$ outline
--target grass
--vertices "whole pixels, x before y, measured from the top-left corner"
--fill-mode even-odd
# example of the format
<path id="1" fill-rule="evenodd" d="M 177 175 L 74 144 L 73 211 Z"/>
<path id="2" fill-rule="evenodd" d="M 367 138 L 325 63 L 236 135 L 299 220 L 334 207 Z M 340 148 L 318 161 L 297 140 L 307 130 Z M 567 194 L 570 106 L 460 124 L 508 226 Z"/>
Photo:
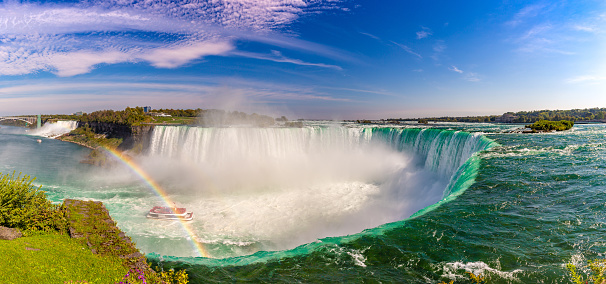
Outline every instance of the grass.
<path id="1" fill-rule="evenodd" d="M 24 237 L 9 241 L 0 240 L 0 254 L 3 259 L 0 263 L 0 283 L 34 283 L 38 284 L 51 283 L 114 283 L 120 281 L 128 271 L 119 257 L 93 254 L 89 248 L 77 240 L 73 239 L 66 235 L 56 234 L 50 234 L 40 236 Z"/>
<path id="2" fill-rule="evenodd" d="M 159 124 L 172 124 L 189 125 L 196 124 L 198 118 L 194 117 L 152 117 L 152 123 Z"/>

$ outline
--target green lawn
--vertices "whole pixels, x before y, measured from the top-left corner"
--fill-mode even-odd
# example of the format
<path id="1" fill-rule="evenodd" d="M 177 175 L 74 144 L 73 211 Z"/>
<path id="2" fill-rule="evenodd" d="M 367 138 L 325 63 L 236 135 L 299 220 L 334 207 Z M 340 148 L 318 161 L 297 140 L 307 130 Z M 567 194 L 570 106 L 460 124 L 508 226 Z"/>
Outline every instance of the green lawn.
<path id="1" fill-rule="evenodd" d="M 188 125 L 195 124 L 198 118 L 194 117 L 153 117 L 152 119 L 152 123 L 165 124 L 179 124 Z"/>
<path id="2" fill-rule="evenodd" d="M 33 283 L 37 284 L 50 283 L 118 283 L 129 270 L 122 265 L 122 260 L 117 257 L 100 256 L 92 253 L 88 247 L 66 235 L 44 235 L 40 236 L 24 237 L 9 241 L 0 239 L 0 255 L 2 259 L 0 263 L 0 283 Z"/>

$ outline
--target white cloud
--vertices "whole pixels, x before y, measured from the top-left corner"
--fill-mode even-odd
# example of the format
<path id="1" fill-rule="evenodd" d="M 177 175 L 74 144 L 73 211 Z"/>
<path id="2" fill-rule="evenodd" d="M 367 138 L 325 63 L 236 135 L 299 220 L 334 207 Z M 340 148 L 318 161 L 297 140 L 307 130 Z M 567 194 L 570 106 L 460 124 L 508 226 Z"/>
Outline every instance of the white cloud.
<path id="1" fill-rule="evenodd" d="M 233 45 L 228 42 L 198 42 L 194 43 L 188 43 L 185 45 L 179 45 L 172 47 L 160 48 L 154 49 L 139 57 L 149 62 L 155 67 L 166 68 L 175 68 L 183 65 L 195 59 L 210 55 L 222 55 L 234 49 Z"/>
<path id="2" fill-rule="evenodd" d="M 326 10 L 339 8 L 340 0 L 264 0 L 260 1 L 246 0 L 205 1 L 119 0 L 103 1 L 84 1 L 80 3 L 37 4 L 14 2 L 0 3 L 0 75 L 22 75 L 41 71 L 54 73 L 59 76 L 71 76 L 91 72 L 97 65 L 130 62 L 149 62 L 152 66 L 160 68 L 175 68 L 209 55 L 227 55 L 236 48 L 233 42 L 240 38 L 263 41 L 271 45 L 271 32 L 291 23 L 306 13 L 316 13 Z M 277 41 L 290 42 L 292 47 L 310 51 L 323 50 L 323 55 L 335 54 L 339 52 L 308 43 L 300 44 L 286 37 Z M 304 65 L 303 61 L 281 59 L 285 62 Z M 331 69 L 336 66 L 325 65 Z"/>
<path id="3" fill-rule="evenodd" d="M 583 75 L 581 76 L 577 76 L 566 80 L 567 83 L 593 83 L 606 82 L 606 76 L 587 75 Z"/>
<path id="4" fill-rule="evenodd" d="M 450 67 L 449 70 L 462 74 L 463 72 L 463 71 L 459 69 L 455 66 L 454 65 Z"/>
<path id="5" fill-rule="evenodd" d="M 432 35 L 432 31 L 428 28 L 426 27 L 422 27 L 422 30 L 417 32 L 416 31 L 417 39 L 421 39 L 426 38 Z"/>
<path id="6" fill-rule="evenodd" d="M 574 30 L 588 32 L 593 33 L 598 31 L 598 29 L 596 27 L 592 26 L 588 26 L 578 25 L 579 24 L 573 26 L 573 28 Z"/>
<path id="7" fill-rule="evenodd" d="M 37 40 L 38 46 L 18 39 L 7 41 L 4 46 L 0 47 L 0 75 L 21 75 L 41 71 L 49 71 L 61 77 L 71 76 L 88 73 L 96 66 L 100 64 L 112 64 L 130 62 L 148 62 L 157 68 L 173 68 L 178 67 L 196 59 L 211 55 L 222 55 L 233 49 L 231 43 L 211 40 L 207 41 L 195 42 L 186 41 L 173 44 L 171 47 L 135 46 L 117 46 L 112 44 L 93 46 L 89 49 L 79 49 L 77 44 L 70 46 L 70 38 L 66 37 L 61 38 L 40 36 Z M 29 41 L 37 38 L 27 37 Z"/>
<path id="8" fill-rule="evenodd" d="M 44 57 L 49 69 L 55 69 L 55 74 L 61 77 L 72 76 L 90 72 L 94 65 L 103 63 L 108 64 L 113 64 L 121 62 L 129 61 L 129 55 L 122 52 L 116 51 L 93 52 L 81 51 L 76 52 L 51 54 Z"/>

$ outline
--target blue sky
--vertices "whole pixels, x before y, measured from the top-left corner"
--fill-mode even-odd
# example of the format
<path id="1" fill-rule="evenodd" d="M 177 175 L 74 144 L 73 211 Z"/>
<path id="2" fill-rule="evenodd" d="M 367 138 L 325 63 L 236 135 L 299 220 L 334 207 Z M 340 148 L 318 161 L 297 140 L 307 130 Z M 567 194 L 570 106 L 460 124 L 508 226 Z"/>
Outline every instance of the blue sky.
<path id="1" fill-rule="evenodd" d="M 109 1 L 5 1 L 0 4 L 0 115 L 69 113 L 150 105 L 155 108 L 215 108 L 282 115 L 292 118 L 364 119 L 502 114 L 507 111 L 606 107 L 606 1 L 419 1 L 391 0 L 376 1 L 318 0 L 210 0 L 203 1 L 113 0 Z"/>

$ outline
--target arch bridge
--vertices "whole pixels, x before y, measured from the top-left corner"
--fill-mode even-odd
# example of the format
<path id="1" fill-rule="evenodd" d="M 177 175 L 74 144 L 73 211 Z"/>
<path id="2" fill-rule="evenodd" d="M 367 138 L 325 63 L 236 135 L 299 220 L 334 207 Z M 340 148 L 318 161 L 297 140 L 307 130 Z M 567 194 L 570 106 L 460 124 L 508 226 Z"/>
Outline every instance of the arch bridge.
<path id="1" fill-rule="evenodd" d="M 38 128 L 41 126 L 41 116 L 39 115 L 37 116 L 0 116 L 0 121 L 7 120 L 17 120 L 26 122 L 30 124 L 36 124 Z"/>

